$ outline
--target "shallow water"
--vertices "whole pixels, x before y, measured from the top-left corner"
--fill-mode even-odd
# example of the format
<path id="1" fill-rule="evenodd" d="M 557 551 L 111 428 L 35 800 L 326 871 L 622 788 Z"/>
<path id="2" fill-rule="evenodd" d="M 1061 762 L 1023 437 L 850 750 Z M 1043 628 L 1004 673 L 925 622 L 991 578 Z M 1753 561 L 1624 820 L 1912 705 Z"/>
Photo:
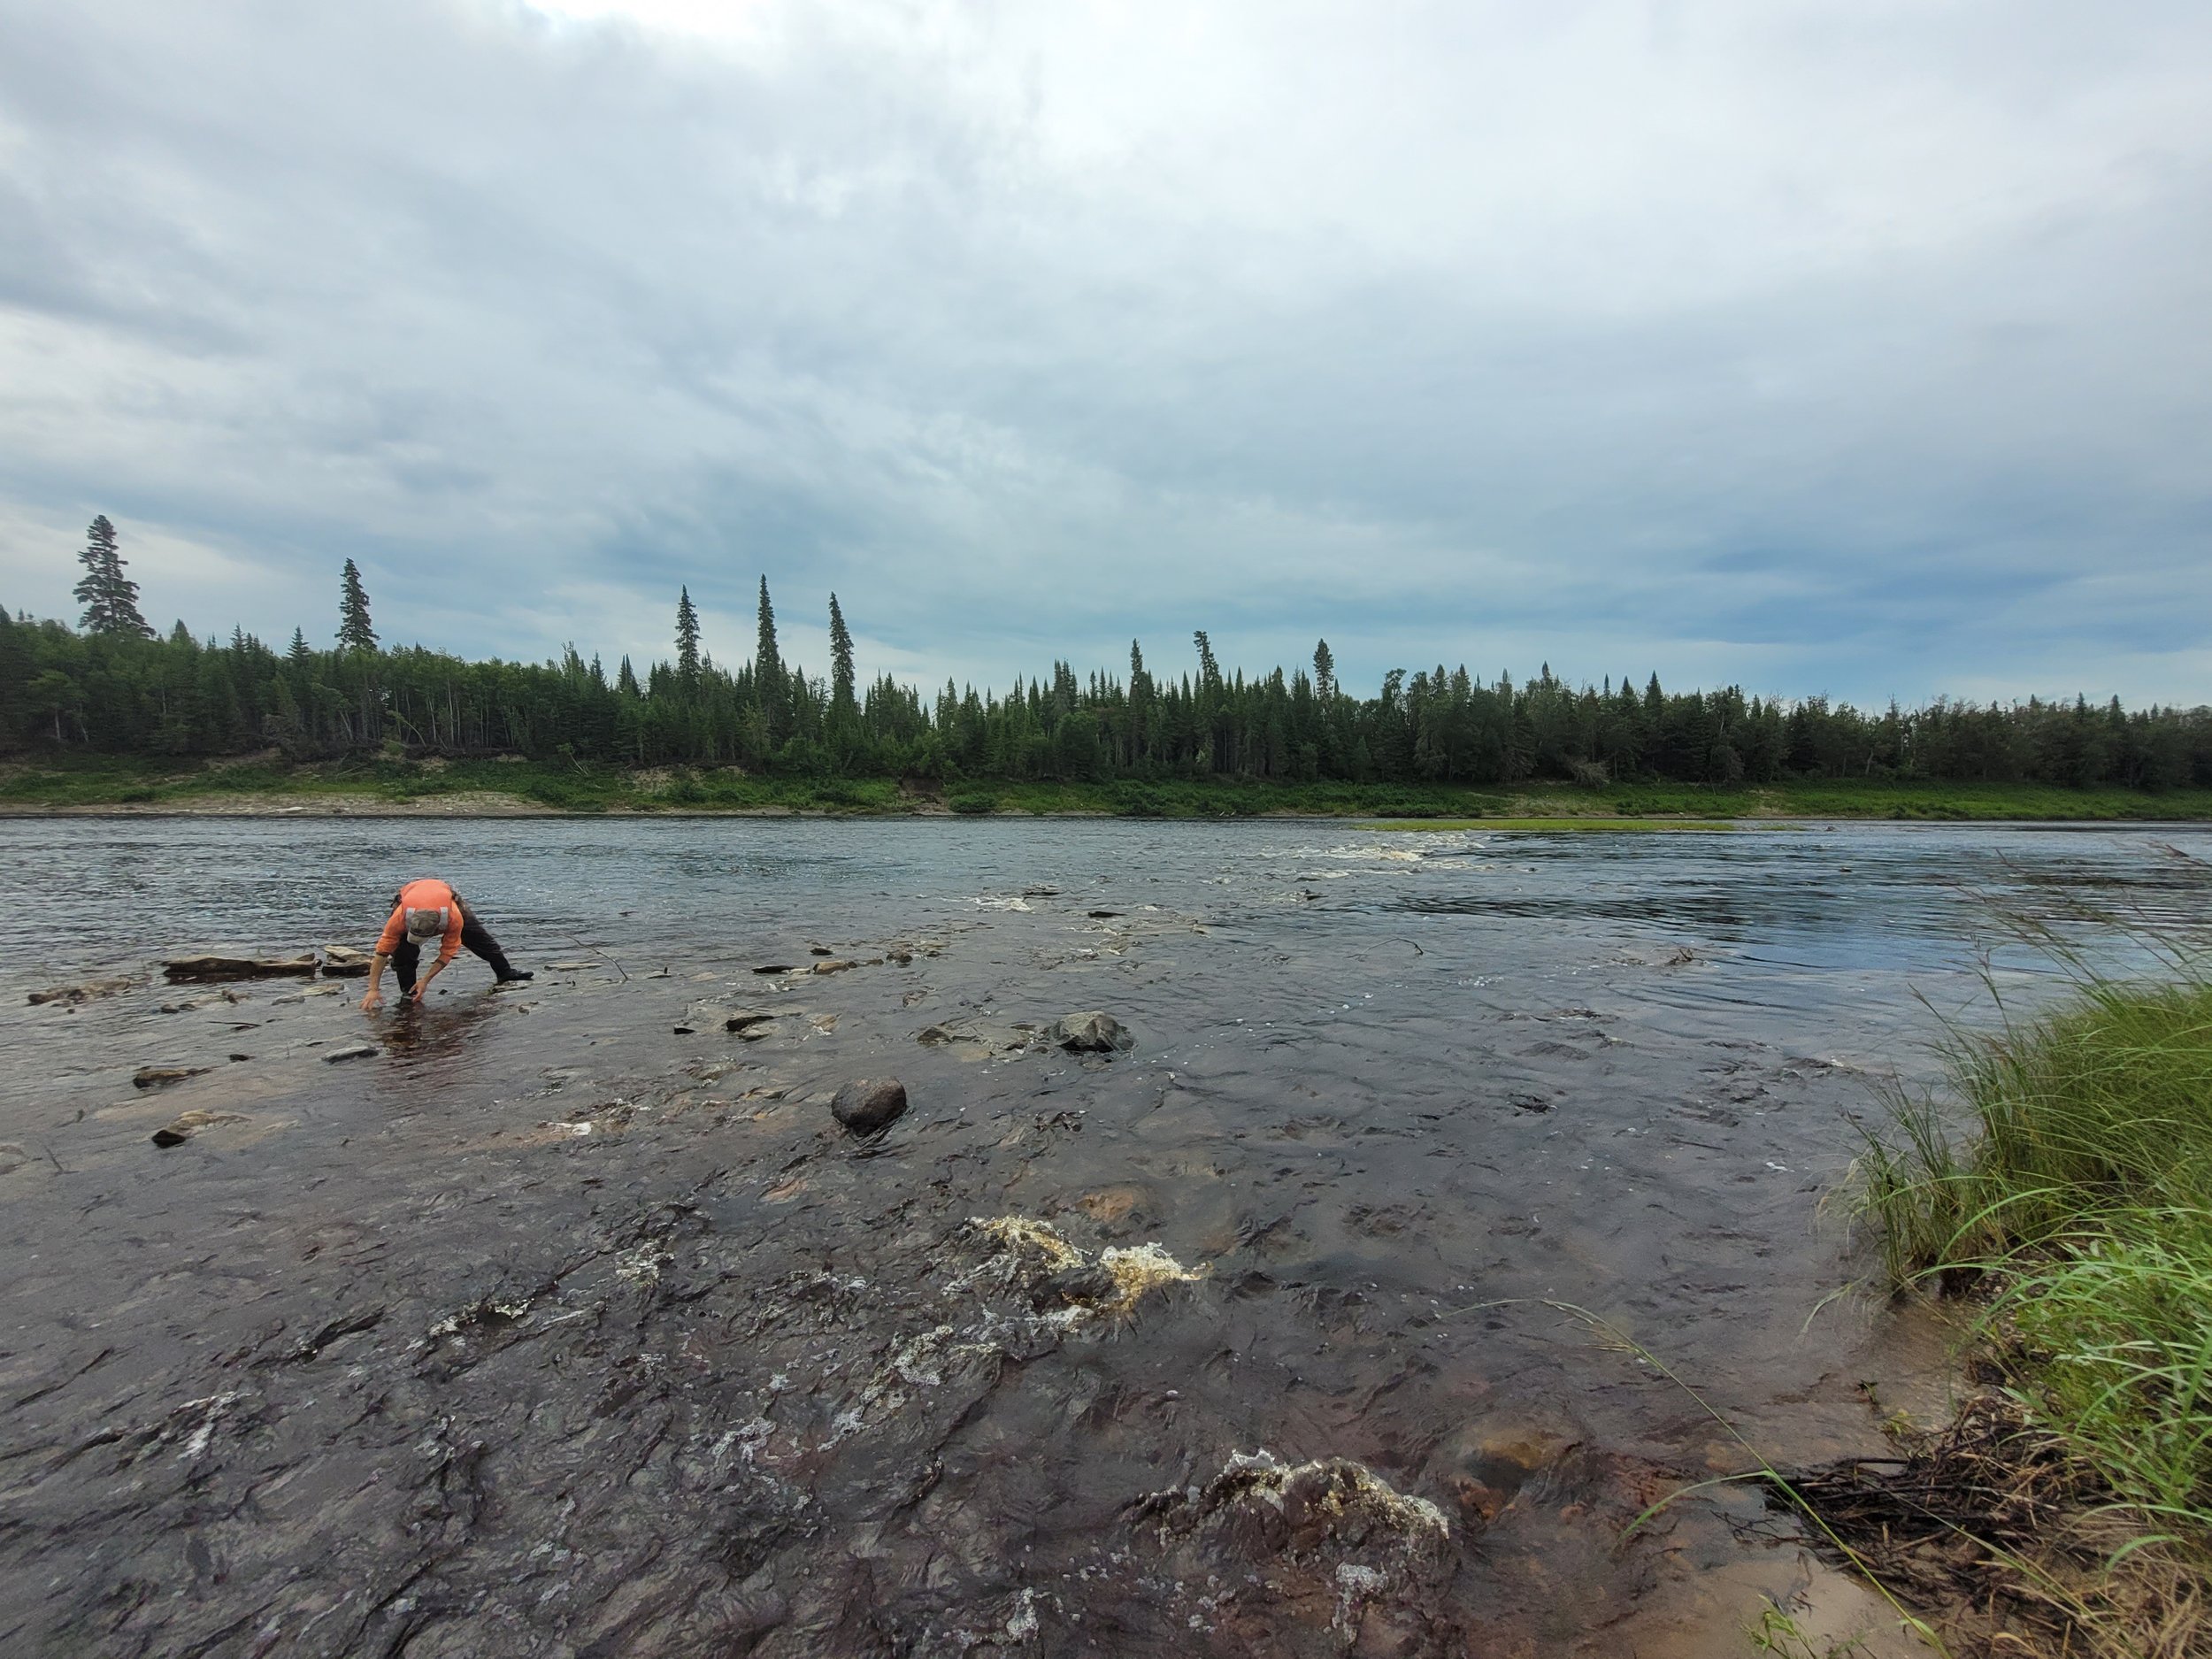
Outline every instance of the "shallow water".
<path id="1" fill-rule="evenodd" d="M 2008 916 L 2050 924 L 2096 956 L 2129 961 L 2125 927 L 2203 923 L 2212 833 L 1809 826 L 1688 836 L 1376 833 L 1333 822 L 123 820 L 0 822 L 0 902 L 39 916 L 38 958 L 4 964 L 0 1185 L 12 1273 L 0 1363 L 0 1647 L 47 1652 L 958 1654 L 986 1644 L 1046 1653 L 1724 1652 L 1750 1612 L 1819 1576 L 1749 1495 L 1694 1497 L 1619 1548 L 1624 1525 L 1662 1493 L 1750 1460 L 1663 1363 L 1778 1463 L 1809 1461 L 1879 1442 L 1860 1381 L 1933 1411 L 1947 1371 L 1939 1335 L 1832 1290 L 1863 1268 L 1820 1210 L 1885 1075 L 1926 1076 L 1932 1013 L 2055 993 L 2050 965 L 2005 942 Z M 296 982 L 134 991 L 77 1009 L 22 1006 L 29 988 L 123 970 L 191 942 L 366 943 L 399 878 L 446 875 L 540 980 L 499 995 L 465 956 L 419 1013 L 370 1017 Z M 1007 1216 L 1045 1221 L 1085 1256 L 1153 1244 L 1199 1278 L 1153 1285 L 1125 1314 L 1069 1302 L 1055 1261 L 966 1225 Z M 903 1079 L 912 1109 L 879 1141 L 846 1137 L 823 1102 L 841 1080 Z M 1125 1021 L 1137 1046 L 1111 1058 L 1041 1048 L 1033 1027 L 1094 1007 Z M 163 1152 L 148 1133 L 188 1109 L 240 1113 Z M 1548 1302 L 1589 1309 L 1647 1351 L 1623 1351 Z M 129 1080 L 148 1064 L 213 1069 L 143 1094 Z M 816 945 L 864 965 L 827 975 L 750 972 L 811 964 Z M 750 1043 L 720 1028 L 738 1005 L 779 1016 Z M 1814 1583 L 1835 1617 L 1873 1617 L 1847 1586 Z M 382 1052 L 334 1066 L 319 1054 L 367 1033 Z"/>

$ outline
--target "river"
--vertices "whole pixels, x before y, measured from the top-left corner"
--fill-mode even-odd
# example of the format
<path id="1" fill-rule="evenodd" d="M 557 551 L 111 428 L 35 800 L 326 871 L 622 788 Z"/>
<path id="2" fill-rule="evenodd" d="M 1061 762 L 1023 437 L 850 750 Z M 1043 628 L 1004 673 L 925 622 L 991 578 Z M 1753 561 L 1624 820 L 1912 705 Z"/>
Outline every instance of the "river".
<path id="1" fill-rule="evenodd" d="M 1953 1364 L 1942 1328 L 1846 1286 L 1870 1269 L 1831 1197 L 1888 1079 L 1928 1080 L 1939 1017 L 2031 1008 L 2064 988 L 2053 963 L 2012 941 L 2024 922 L 2124 968 L 2146 928 L 2187 934 L 2210 915 L 2212 832 L 1803 824 L 1695 833 L 1386 833 L 1330 821 L 127 818 L 0 820 L 0 888 L 18 942 L 0 965 L 4 1345 L 0 1367 L 0 1650 L 49 1655 L 1183 1654 L 1699 1655 L 1738 1651 L 1762 1597 L 1799 1594 L 1838 1632 L 1878 1618 L 1878 1603 L 1818 1567 L 1747 1485 L 1701 1489 L 1622 1534 L 1658 1498 L 1718 1474 L 1878 1449 L 1881 1411 L 1941 1412 Z M 357 981 L 165 987 L 156 960 L 197 943 L 366 946 L 400 878 L 448 877 L 537 980 L 503 992 L 465 955 L 419 1010 L 359 1011 Z M 884 1135 L 856 1141 L 825 1103 L 846 1080 L 900 1078 L 911 1106 Z M 1126 1052 L 1077 1054 L 1047 1041 L 1054 1019 L 1094 1009 L 1127 1026 Z M 118 974 L 133 987 L 80 1006 L 27 1004 L 31 991 Z M 190 1110 L 222 1118 L 161 1150 L 150 1132 Z M 142 1091 L 140 1067 L 208 1070 Z"/>

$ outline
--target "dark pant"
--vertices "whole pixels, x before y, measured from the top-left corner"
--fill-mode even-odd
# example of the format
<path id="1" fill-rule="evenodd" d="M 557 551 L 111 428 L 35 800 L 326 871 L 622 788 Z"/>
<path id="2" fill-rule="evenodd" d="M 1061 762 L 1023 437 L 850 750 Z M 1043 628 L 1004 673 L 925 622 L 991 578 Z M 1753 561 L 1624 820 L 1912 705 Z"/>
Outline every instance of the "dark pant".
<path id="1" fill-rule="evenodd" d="M 500 979 L 506 979 L 513 971 L 500 946 L 472 910 L 456 898 L 463 918 L 462 945 L 488 963 Z M 391 962 L 401 994 L 411 994 L 417 980 L 420 948 L 411 940 L 403 939 L 391 954 Z"/>

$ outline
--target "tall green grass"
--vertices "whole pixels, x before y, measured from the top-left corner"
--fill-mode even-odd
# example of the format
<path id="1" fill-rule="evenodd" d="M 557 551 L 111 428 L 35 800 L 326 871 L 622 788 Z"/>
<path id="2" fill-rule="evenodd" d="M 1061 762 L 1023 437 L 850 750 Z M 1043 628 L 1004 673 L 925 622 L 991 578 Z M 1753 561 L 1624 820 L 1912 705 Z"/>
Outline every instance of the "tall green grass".
<path id="1" fill-rule="evenodd" d="M 2015 1391 L 2035 1422 L 2056 1434 L 2116 1497 L 2193 1547 L 2212 1547 L 2212 987 L 2203 958 L 2169 950 L 2163 982 L 2145 985 L 2106 979 L 2068 957 L 2073 992 L 2062 1007 L 1980 1033 L 1954 1031 L 1944 1053 L 1951 1105 L 1963 1108 L 1974 1133 L 1962 1142 L 1946 1126 L 1958 1116 L 1933 1097 L 1893 1096 L 1891 1128 L 1871 1134 L 1859 1164 L 1859 1197 L 1896 1282 L 1985 1280 L 1993 1294 L 1982 1328 L 2006 1353 Z"/>

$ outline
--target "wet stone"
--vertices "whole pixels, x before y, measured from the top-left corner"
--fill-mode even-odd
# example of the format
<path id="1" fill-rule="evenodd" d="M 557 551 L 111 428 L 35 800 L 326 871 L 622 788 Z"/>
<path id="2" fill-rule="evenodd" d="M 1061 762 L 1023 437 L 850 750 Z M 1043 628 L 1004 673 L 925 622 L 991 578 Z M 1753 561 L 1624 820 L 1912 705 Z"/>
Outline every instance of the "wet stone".
<path id="1" fill-rule="evenodd" d="M 155 1146 L 166 1148 L 180 1145 L 201 1129 L 214 1125 L 248 1121 L 243 1115 L 235 1112 L 194 1110 L 183 1113 L 154 1133 L 150 1138 Z"/>
<path id="2" fill-rule="evenodd" d="M 895 1079 L 860 1079 L 845 1084 L 837 1092 L 832 1102 L 833 1116 L 851 1133 L 864 1135 L 877 1133 L 902 1115 L 909 1106 L 905 1086 Z"/>
<path id="3" fill-rule="evenodd" d="M 340 944 L 328 944 L 323 948 L 322 973 L 327 977 L 357 977 L 367 975 L 373 964 L 373 954 Z"/>
<path id="4" fill-rule="evenodd" d="M 326 1064 L 333 1064 L 359 1058 L 372 1057 L 379 1053 L 377 1046 L 365 1042 L 356 1042 L 335 1048 L 321 1056 Z"/>
<path id="5" fill-rule="evenodd" d="M 139 1069 L 132 1078 L 134 1087 L 142 1090 L 162 1087 L 206 1073 L 213 1068 L 206 1066 L 183 1067 L 146 1066 Z"/>
<path id="6" fill-rule="evenodd" d="M 1070 1051 L 1109 1053 L 1128 1050 L 1135 1041 L 1125 1026 L 1112 1016 L 1097 1011 L 1066 1014 L 1055 1024 L 1051 1033 L 1052 1041 Z"/>

